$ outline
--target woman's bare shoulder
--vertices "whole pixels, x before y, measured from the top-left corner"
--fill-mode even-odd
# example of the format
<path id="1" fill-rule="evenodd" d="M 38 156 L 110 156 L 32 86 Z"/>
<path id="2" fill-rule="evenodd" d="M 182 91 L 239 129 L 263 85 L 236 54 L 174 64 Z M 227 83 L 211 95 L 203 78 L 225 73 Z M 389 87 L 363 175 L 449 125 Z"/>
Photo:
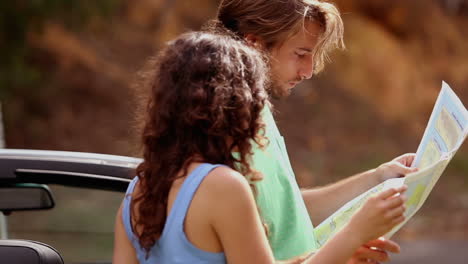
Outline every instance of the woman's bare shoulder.
<path id="1" fill-rule="evenodd" d="M 240 195 L 251 192 L 249 184 L 246 178 L 241 174 L 235 170 L 225 166 L 220 166 L 211 171 L 206 177 L 203 182 L 205 189 L 210 193 L 219 197 L 223 197 L 227 195 Z"/>

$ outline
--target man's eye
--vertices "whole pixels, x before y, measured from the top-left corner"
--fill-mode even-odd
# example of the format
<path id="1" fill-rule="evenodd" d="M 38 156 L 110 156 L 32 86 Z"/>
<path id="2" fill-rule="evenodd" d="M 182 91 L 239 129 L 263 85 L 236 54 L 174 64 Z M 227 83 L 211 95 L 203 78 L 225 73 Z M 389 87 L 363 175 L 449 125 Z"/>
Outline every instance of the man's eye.
<path id="1" fill-rule="evenodd" d="M 297 55 L 300 59 L 301 58 L 305 57 L 305 54 L 297 53 L 296 51 L 296 57 Z"/>

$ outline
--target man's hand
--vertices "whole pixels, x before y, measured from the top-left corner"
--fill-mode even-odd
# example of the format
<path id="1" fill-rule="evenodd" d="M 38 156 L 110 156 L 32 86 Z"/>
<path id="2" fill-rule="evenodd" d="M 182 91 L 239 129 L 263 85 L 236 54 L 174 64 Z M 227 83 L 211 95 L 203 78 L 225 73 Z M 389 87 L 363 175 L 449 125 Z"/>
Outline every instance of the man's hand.
<path id="1" fill-rule="evenodd" d="M 400 253 L 400 246 L 396 243 L 390 240 L 382 238 L 370 241 L 362 246 L 356 250 L 352 257 L 345 264 L 364 264 L 386 262 L 390 260 L 388 252 L 395 253 Z M 279 261 L 275 264 L 298 264 L 302 263 L 306 260 L 314 255 L 314 253 L 310 253 L 305 255 L 292 259 L 284 261 Z"/>
<path id="2" fill-rule="evenodd" d="M 392 178 L 404 177 L 406 174 L 414 172 L 418 170 L 417 168 L 412 168 L 410 167 L 416 155 L 413 153 L 407 153 L 396 158 L 389 162 L 381 164 L 380 166 L 375 169 L 375 173 L 377 177 L 379 183 Z"/>
<path id="3" fill-rule="evenodd" d="M 387 252 L 398 253 L 400 252 L 400 246 L 393 241 L 381 238 L 382 239 L 378 239 L 370 241 L 359 248 L 356 251 L 351 258 L 346 264 L 364 264 L 375 263 L 386 262 L 390 260 L 389 256 Z"/>

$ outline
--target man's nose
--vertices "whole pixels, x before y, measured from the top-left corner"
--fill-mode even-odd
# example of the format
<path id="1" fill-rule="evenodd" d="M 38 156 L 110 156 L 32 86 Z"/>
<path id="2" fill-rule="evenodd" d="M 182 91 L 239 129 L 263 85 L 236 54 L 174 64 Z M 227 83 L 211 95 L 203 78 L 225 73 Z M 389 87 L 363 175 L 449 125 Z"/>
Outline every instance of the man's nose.
<path id="1" fill-rule="evenodd" d="M 299 71 L 299 76 L 303 79 L 309 79 L 313 76 L 314 68 L 314 64 L 313 60 L 303 63 Z"/>

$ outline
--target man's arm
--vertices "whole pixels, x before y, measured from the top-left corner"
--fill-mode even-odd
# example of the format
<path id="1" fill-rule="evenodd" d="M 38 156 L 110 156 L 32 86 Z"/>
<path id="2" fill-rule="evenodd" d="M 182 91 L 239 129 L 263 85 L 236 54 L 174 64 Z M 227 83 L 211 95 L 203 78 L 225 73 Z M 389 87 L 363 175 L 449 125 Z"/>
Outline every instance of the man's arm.
<path id="1" fill-rule="evenodd" d="M 361 173 L 326 186 L 302 190 L 302 195 L 312 222 L 317 226 L 324 220 L 348 201 L 355 197 L 364 191 L 380 183 L 375 175 L 375 169 Z"/>
<path id="2" fill-rule="evenodd" d="M 372 240 L 361 246 L 357 249 L 351 257 L 345 264 L 360 264 L 377 263 L 386 262 L 390 260 L 390 253 L 400 253 L 400 246 L 396 243 L 392 241 L 382 238 Z M 291 264 L 302 263 L 306 260 L 312 257 L 317 252 L 312 252 L 299 257 L 294 260 L 290 260 L 282 262 L 278 262 L 275 264 Z"/>
<path id="3" fill-rule="evenodd" d="M 374 169 L 361 173 L 326 186 L 310 189 L 302 190 L 302 195 L 312 221 L 316 226 L 324 220 L 347 202 L 354 198 L 365 191 L 386 180 L 392 178 L 402 177 L 411 172 L 413 172 L 417 169 L 409 167 L 413 161 L 415 154 L 407 154 L 400 156 L 389 162 L 385 163 Z"/>
<path id="4" fill-rule="evenodd" d="M 359 264 L 378 263 L 390 261 L 390 257 L 389 253 L 399 253 L 400 249 L 399 245 L 394 242 L 390 240 L 385 239 L 376 239 L 368 242 L 357 249 L 353 255 L 347 262 L 346 264 Z"/>

